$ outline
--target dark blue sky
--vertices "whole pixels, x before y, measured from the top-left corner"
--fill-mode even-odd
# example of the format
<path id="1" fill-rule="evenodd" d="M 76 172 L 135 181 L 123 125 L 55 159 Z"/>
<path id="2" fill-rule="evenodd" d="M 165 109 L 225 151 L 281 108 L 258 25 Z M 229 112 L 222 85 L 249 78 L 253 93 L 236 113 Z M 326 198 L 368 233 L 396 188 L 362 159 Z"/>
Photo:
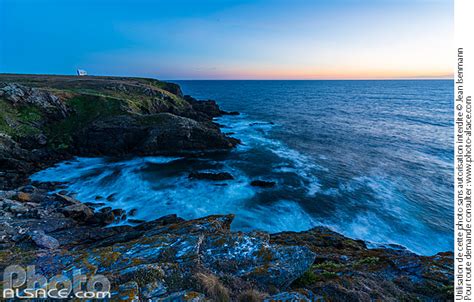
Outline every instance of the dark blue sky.
<path id="1" fill-rule="evenodd" d="M 0 0 L 0 72 L 73 74 L 77 68 L 82 68 L 93 74 L 153 76 L 166 79 L 301 78 L 375 78 L 398 77 L 442 77 L 451 74 L 450 50 L 452 39 L 453 8 L 450 0 L 374 0 L 290 1 L 268 0 L 254 1 L 204 0 L 200 1 L 102 0 Z"/>

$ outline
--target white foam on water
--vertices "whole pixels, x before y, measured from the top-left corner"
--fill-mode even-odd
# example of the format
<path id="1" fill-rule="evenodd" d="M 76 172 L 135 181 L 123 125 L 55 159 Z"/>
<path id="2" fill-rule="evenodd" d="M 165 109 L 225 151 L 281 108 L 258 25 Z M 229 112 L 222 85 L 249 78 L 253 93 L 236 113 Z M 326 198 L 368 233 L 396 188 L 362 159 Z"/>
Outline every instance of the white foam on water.
<path id="1" fill-rule="evenodd" d="M 351 193 L 355 194 L 359 188 L 370 188 L 374 194 L 373 198 L 354 197 L 352 201 L 353 206 L 361 205 L 359 210 L 351 212 L 342 208 L 327 225 L 333 229 L 349 237 L 365 240 L 375 247 L 385 244 L 398 244 L 404 246 L 410 250 L 419 254 L 430 255 L 436 253 L 441 248 L 445 250 L 451 250 L 451 242 L 445 237 L 441 236 L 422 222 L 419 216 L 422 211 L 405 198 L 394 183 L 381 176 L 374 176 L 370 177 L 358 177 L 340 187 L 338 191 L 333 190 L 329 194 L 340 195 Z"/>
<path id="2" fill-rule="evenodd" d="M 283 167 L 279 166 L 273 170 L 274 172 L 293 173 L 298 175 L 303 181 L 302 186 L 305 187 L 309 196 L 313 196 L 320 191 L 321 186 L 316 173 L 323 171 L 327 172 L 327 169 L 317 164 L 309 157 L 295 150 L 290 148 L 278 140 L 269 138 L 265 133 L 272 129 L 275 125 L 265 122 L 248 120 L 245 115 L 236 117 L 223 117 L 217 120 L 220 124 L 229 125 L 222 129 L 225 131 L 235 132 L 234 136 L 242 140 L 243 144 L 240 150 L 248 151 L 253 148 L 263 148 L 279 157 L 288 163 Z"/>
<path id="3" fill-rule="evenodd" d="M 105 159 L 87 158 L 77 158 L 70 162 L 59 165 L 37 173 L 32 176 L 33 181 L 68 181 L 67 190 L 77 193 L 77 198 L 84 202 L 105 203 L 105 206 L 110 206 L 128 211 L 136 209 L 135 219 L 151 220 L 169 214 L 177 214 L 186 219 L 190 219 L 215 214 L 237 213 L 242 203 L 249 199 L 255 194 L 255 190 L 249 186 L 249 179 L 238 171 L 229 169 L 236 179 L 229 182 L 218 182 L 189 179 L 187 174 L 180 174 L 150 181 L 144 175 L 143 170 L 149 165 L 166 164 L 178 159 L 165 157 L 147 157 L 108 163 Z M 112 196 L 110 201 L 105 198 Z M 97 196 L 103 197 L 97 201 Z"/>
<path id="4" fill-rule="evenodd" d="M 82 159 L 75 159 L 71 161 L 63 162 L 51 168 L 46 169 L 38 172 L 34 174 L 30 177 L 31 180 L 36 181 L 42 182 L 49 181 L 55 181 L 68 182 L 73 181 L 82 176 L 92 172 L 104 165 L 105 161 L 103 158 L 84 158 Z"/>
<path id="5" fill-rule="evenodd" d="M 236 216 L 232 226 L 238 229 L 255 229 L 272 233 L 286 231 L 300 231 L 307 230 L 319 224 L 296 202 L 287 200 L 282 200 L 266 205 L 262 205 L 245 209 Z"/>

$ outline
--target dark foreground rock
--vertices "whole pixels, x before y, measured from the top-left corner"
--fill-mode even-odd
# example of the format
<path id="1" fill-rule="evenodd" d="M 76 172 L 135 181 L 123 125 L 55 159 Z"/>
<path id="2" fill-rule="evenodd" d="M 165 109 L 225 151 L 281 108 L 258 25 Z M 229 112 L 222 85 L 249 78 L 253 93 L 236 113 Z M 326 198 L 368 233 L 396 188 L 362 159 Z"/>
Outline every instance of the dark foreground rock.
<path id="1" fill-rule="evenodd" d="M 126 300 L 132 296 L 141 301 L 174 297 L 221 301 L 272 301 L 289 298 L 312 301 L 450 301 L 453 289 L 453 253 L 441 253 L 429 257 L 416 255 L 401 247 L 368 249 L 364 242 L 350 239 L 323 227 L 318 227 L 305 232 L 287 232 L 275 234 L 260 232 L 237 232 L 229 230 L 234 215 L 213 216 L 187 221 L 173 214 L 134 226 L 105 227 L 96 221 L 103 211 L 93 210 L 70 196 L 59 194 L 48 194 L 46 189 L 29 186 L 18 190 L 0 191 L 0 272 L 10 264 L 32 265 L 48 278 L 57 274 L 79 269 L 88 275 L 101 274 L 111 280 L 113 300 Z M 121 215 L 123 211 L 104 207 L 105 212 Z"/>
<path id="2" fill-rule="evenodd" d="M 237 116 L 235 115 L 240 115 L 240 113 L 236 111 L 229 111 L 231 112 L 225 111 L 220 112 L 224 115 L 232 115 Z"/>
<path id="3" fill-rule="evenodd" d="M 92 217 L 83 208 L 71 210 L 71 206 L 77 206 L 76 200 L 59 195 L 42 195 L 41 203 L 29 204 L 7 198 L 16 198 L 21 192 L 2 192 L 1 197 L 2 212 L 0 237 L 5 248 L 0 253 L 0 270 L 12 263 L 20 265 L 35 265 L 37 271 L 45 272 L 48 278 L 60 273 L 80 268 L 86 274 L 103 274 L 112 281 L 114 294 L 119 296 L 120 288 L 131 282 L 139 282 L 136 295 L 143 299 L 168 295 L 181 290 L 203 291 L 202 285 L 196 276 L 200 273 L 206 276 L 215 276 L 217 282 L 229 282 L 226 286 L 231 292 L 240 290 L 241 286 L 269 291 L 278 288 L 287 288 L 311 266 L 316 255 L 304 246 L 271 243 L 269 234 L 258 232 L 246 233 L 229 231 L 234 215 L 220 216 L 212 216 L 195 220 L 185 221 L 175 215 L 171 215 L 133 227 L 127 226 L 106 228 L 88 223 Z M 63 215 L 72 211 L 74 215 Z M 160 290 L 156 290 L 158 282 Z"/>
<path id="4" fill-rule="evenodd" d="M 258 180 L 254 180 L 252 181 L 251 181 L 250 185 L 255 187 L 270 188 L 274 187 L 277 184 L 273 181 Z"/>
<path id="5" fill-rule="evenodd" d="M 120 155 L 126 152 L 144 155 L 153 154 L 181 154 L 187 152 L 206 151 L 225 150 L 234 147 L 239 141 L 227 137 L 216 128 L 208 126 L 191 119 L 174 115 L 169 113 L 160 113 L 146 116 L 118 116 L 94 122 L 77 135 L 76 141 L 80 147 L 81 153 L 88 154 L 97 154 Z"/>

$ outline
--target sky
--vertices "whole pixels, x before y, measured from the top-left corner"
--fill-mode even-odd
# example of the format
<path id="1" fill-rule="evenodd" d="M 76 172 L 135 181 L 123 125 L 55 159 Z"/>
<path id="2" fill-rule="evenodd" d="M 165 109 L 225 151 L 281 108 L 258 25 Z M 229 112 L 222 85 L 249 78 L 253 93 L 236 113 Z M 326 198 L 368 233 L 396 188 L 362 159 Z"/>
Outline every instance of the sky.
<path id="1" fill-rule="evenodd" d="M 453 0 L 265 0 L 243 1 L 221 0 L 41 0 L 0 0 L 0 73 L 74 74 L 78 67 L 93 75 L 143 76 L 164 79 L 374 79 L 399 78 L 452 78 Z"/>

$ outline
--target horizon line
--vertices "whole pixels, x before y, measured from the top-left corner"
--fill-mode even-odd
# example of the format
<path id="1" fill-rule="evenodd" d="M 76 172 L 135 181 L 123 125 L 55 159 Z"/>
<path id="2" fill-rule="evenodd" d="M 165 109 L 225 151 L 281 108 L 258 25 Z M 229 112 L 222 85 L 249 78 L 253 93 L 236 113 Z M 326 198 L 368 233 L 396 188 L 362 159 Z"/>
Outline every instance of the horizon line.
<path id="1" fill-rule="evenodd" d="M 80 77 L 115 77 L 148 78 L 166 81 L 365 81 L 370 80 L 374 81 L 395 80 L 454 80 L 454 75 L 438 76 L 426 76 L 404 77 L 378 77 L 356 78 L 352 77 L 344 78 L 276 78 L 206 78 L 186 78 L 178 79 L 180 78 L 168 79 L 162 78 L 152 75 L 123 75 L 111 74 L 107 75 L 99 74 L 90 74 Z M 26 75 L 49 76 L 78 76 L 74 73 L 65 74 L 47 73 L 22 73 L 0 72 L 0 75 Z"/>
<path id="2" fill-rule="evenodd" d="M 432 78 L 426 77 L 428 78 L 354 78 L 333 78 L 327 79 L 323 78 L 305 79 L 306 78 L 298 79 L 269 79 L 265 78 L 259 79 L 218 79 L 214 78 L 206 79 L 161 79 L 167 81 L 381 81 L 394 80 L 392 81 L 401 80 L 399 81 L 408 80 L 454 80 L 454 78 Z M 154 78 L 159 80 L 159 78 Z"/>

